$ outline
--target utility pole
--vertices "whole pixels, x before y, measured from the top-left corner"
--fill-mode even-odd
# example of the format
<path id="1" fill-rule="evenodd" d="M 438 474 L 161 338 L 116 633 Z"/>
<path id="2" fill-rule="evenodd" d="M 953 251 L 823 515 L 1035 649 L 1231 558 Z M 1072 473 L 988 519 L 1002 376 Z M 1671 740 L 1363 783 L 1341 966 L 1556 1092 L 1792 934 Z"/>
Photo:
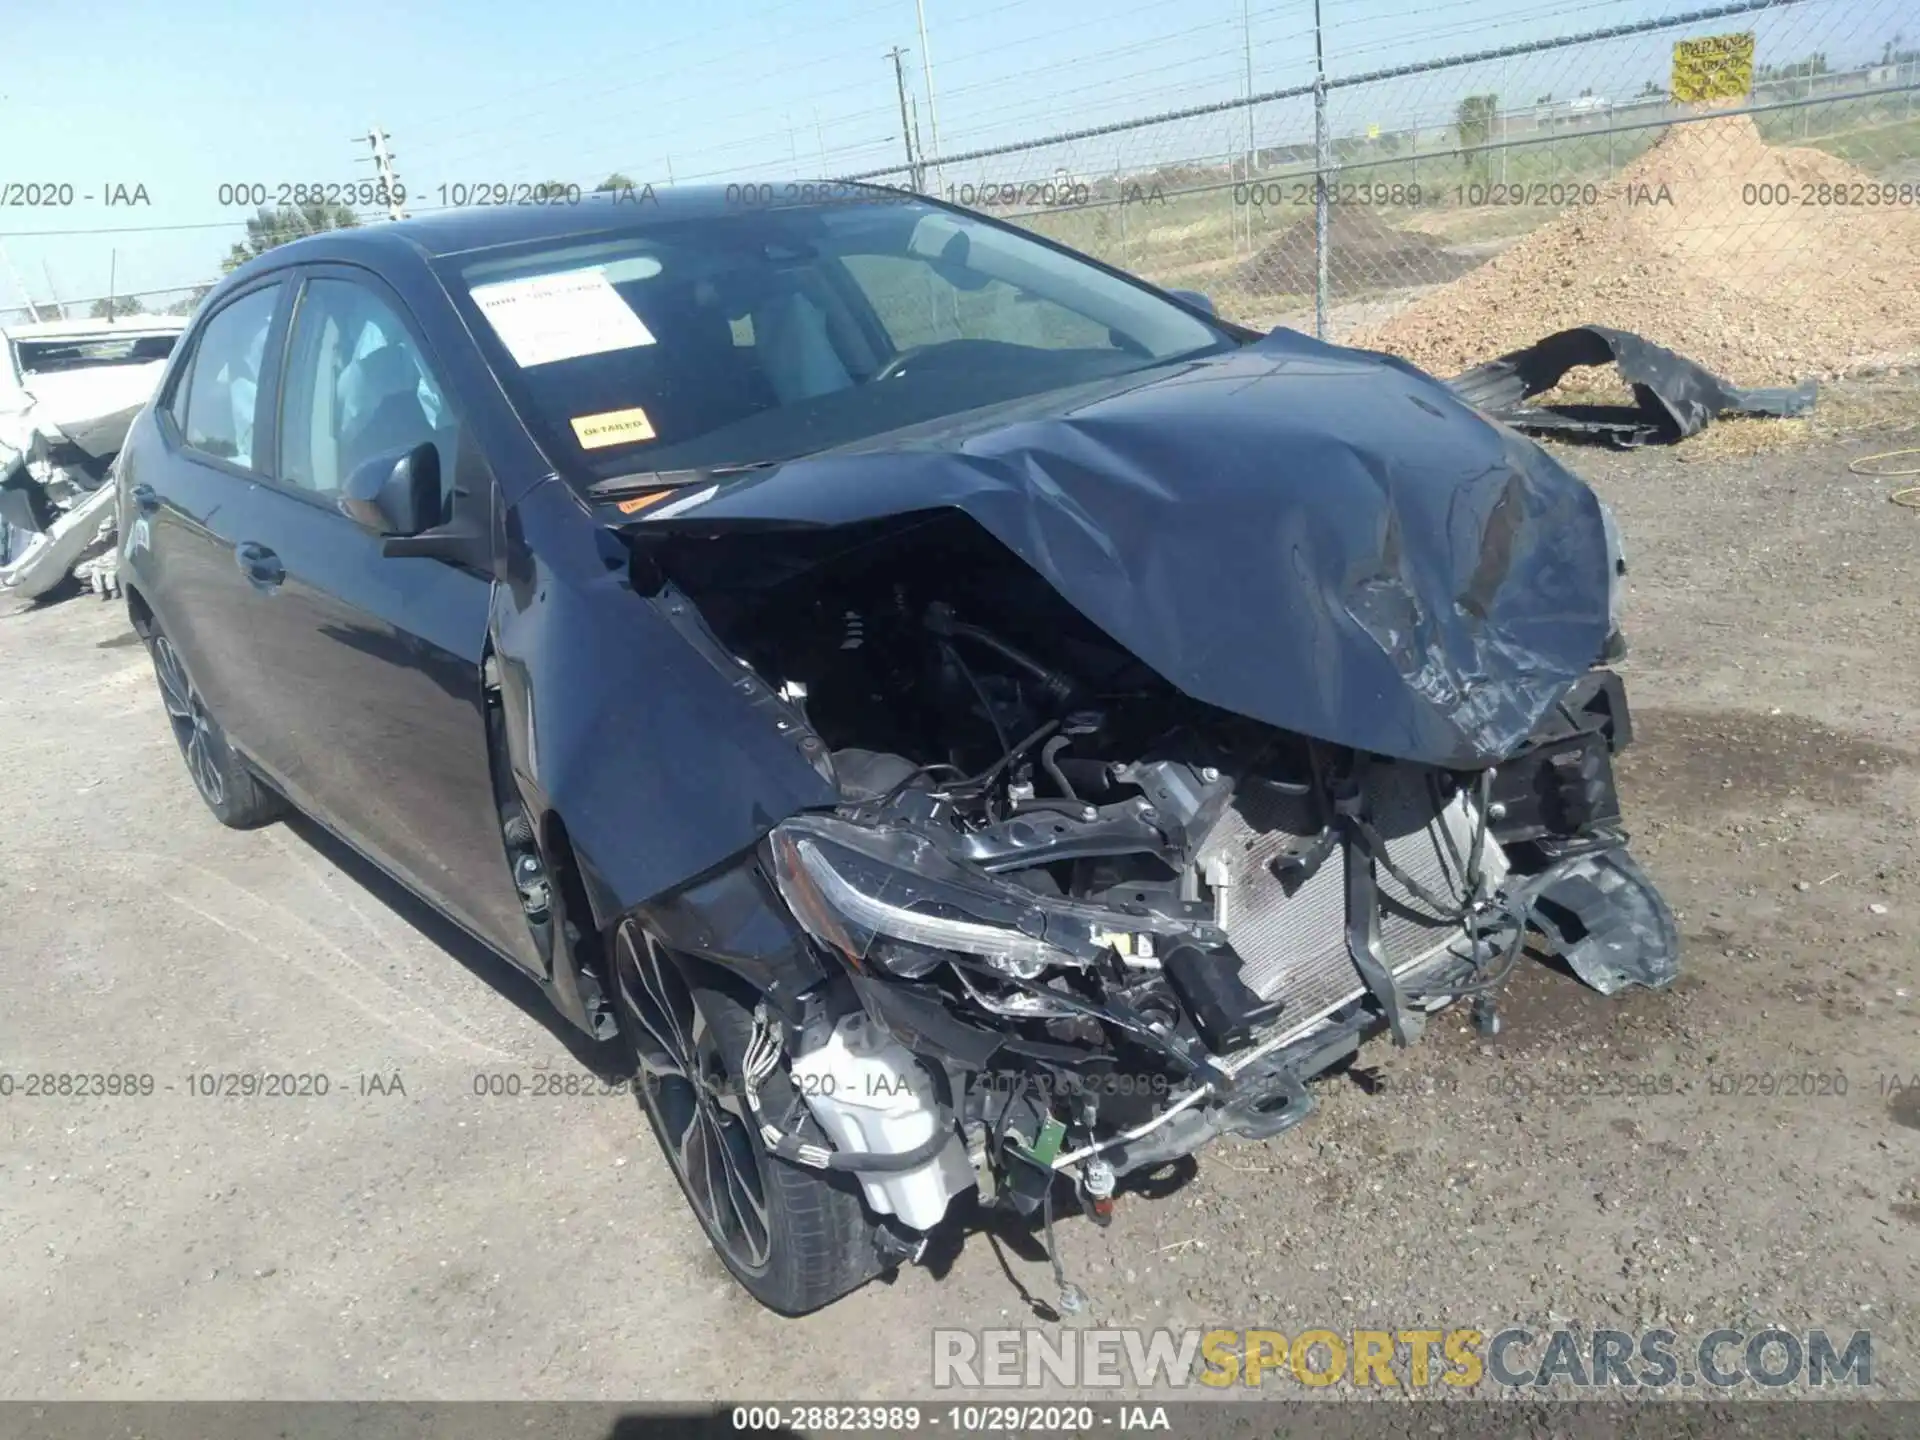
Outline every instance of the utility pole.
<path id="1" fill-rule="evenodd" d="M 110 252 L 109 287 L 107 297 L 107 311 L 106 318 L 110 323 L 114 319 L 115 305 L 115 298 L 117 287 L 117 248 L 112 248 Z"/>
<path id="2" fill-rule="evenodd" d="M 403 203 L 404 195 L 393 162 L 395 157 L 389 146 L 389 136 L 377 124 L 363 137 L 370 146 L 372 157 L 385 199 L 389 220 L 399 220 L 407 218 Z"/>
<path id="3" fill-rule="evenodd" d="M 1243 0 L 1243 40 L 1245 75 L 1246 115 L 1246 138 L 1245 179 L 1249 189 L 1249 203 L 1243 207 L 1245 214 L 1247 250 L 1250 255 L 1253 249 L 1253 236 L 1251 192 L 1254 176 L 1256 149 L 1254 134 L 1253 90 L 1253 69 L 1250 14 L 1250 0 Z"/>
<path id="4" fill-rule="evenodd" d="M 930 133 L 931 133 L 936 171 L 936 189 L 939 185 L 938 169 L 942 152 L 937 119 L 937 109 L 931 63 L 931 55 L 928 40 L 924 0 L 915 0 L 921 49 L 924 85 L 928 92 Z"/>
<path id="5" fill-rule="evenodd" d="M 1330 280 L 1330 241 L 1329 176 L 1332 160 L 1323 49 L 1320 0 L 1315 0 L 1314 8 L 1316 72 L 1314 86 L 1316 177 L 1315 192 L 1315 242 L 1316 264 L 1315 297 L 1315 338 L 1325 340 L 1327 335 Z"/>
<path id="6" fill-rule="evenodd" d="M 911 129 L 914 154 L 924 157 L 925 151 L 918 122 L 917 97 L 908 97 L 911 115 Z M 924 160 L 920 168 L 920 177 L 923 189 L 926 178 Z"/>
<path id="7" fill-rule="evenodd" d="M 1250 0 L 1243 0 L 1243 36 L 1245 79 L 1245 91 L 1248 103 L 1246 112 L 1248 178 L 1251 179 L 1255 155 L 1254 121 L 1252 99 L 1253 93 L 1253 66 L 1250 15 Z"/>
<path id="8" fill-rule="evenodd" d="M 892 60 L 896 78 L 896 85 L 902 128 L 902 137 L 907 163 L 907 170 L 911 189 L 917 193 L 924 193 L 924 182 L 915 153 L 912 126 L 909 113 L 902 58 L 907 52 L 897 45 L 886 54 Z"/>
<path id="9" fill-rule="evenodd" d="M 1500 148 L 1500 183 L 1504 191 L 1507 179 L 1507 144 L 1509 137 L 1507 82 L 1507 61 L 1501 60 L 1500 87 L 1501 93 L 1496 99 L 1496 110 L 1499 118 Z"/>

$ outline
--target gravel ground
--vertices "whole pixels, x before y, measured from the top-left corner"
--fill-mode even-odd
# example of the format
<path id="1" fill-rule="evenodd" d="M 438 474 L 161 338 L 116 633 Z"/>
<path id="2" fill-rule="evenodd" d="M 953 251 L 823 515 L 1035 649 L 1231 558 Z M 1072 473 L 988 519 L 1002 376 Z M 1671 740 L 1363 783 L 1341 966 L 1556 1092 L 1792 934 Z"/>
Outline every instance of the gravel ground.
<path id="1" fill-rule="evenodd" d="M 73 600 L 0 615 L 1 928 L 10 974 L 0 1018 L 0 1072 L 152 1075 L 153 1093 L 115 1098 L 0 1098 L 0 1398 L 709 1398 L 720 1393 L 858 1400 L 929 1391 L 932 1327 L 1027 1325 L 1054 1290 L 1037 1246 L 977 1227 L 935 1259 L 800 1322 L 762 1312 L 726 1278 L 699 1235 L 629 1098 L 479 1098 L 474 1076 L 591 1076 L 527 990 L 303 823 L 236 835 L 205 816 L 164 727 L 150 672 L 118 606 Z M 1633 563 L 1629 616 L 1637 741 L 1622 768 L 1640 853 L 1683 917 L 1687 973 L 1671 991 L 1605 1000 L 1539 965 L 1515 981 L 1498 1040 L 1483 1043 L 1448 1016 L 1415 1052 L 1369 1045 L 1355 1073 L 1320 1084 L 1321 1114 L 1272 1142 L 1218 1145 L 1155 1197 L 1126 1195 L 1110 1228 L 1061 1224 L 1066 1265 L 1094 1302 L 1079 1324 L 1326 1328 L 1544 1325 L 1870 1329 L 1877 1393 L 1920 1399 L 1914 1296 L 1920 1296 L 1920 719 L 1920 515 L 1886 504 L 1887 483 L 1848 475 L 1847 459 L 1887 444 L 1824 439 L 1775 453 L 1688 460 L 1685 452 L 1571 455 L 1619 511 Z M 197 1094 L 191 1075 L 255 1071 L 327 1077 L 328 1094 L 227 1100 Z"/>

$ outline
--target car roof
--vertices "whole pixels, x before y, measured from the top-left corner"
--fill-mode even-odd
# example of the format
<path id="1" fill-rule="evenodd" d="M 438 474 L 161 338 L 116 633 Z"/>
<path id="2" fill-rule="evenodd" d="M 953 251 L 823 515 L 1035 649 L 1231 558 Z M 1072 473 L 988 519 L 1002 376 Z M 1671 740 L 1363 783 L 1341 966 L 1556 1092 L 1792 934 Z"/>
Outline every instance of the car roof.
<path id="1" fill-rule="evenodd" d="M 429 255 L 440 256 L 539 239 L 563 239 L 576 234 L 643 227 L 660 219 L 699 218 L 738 208 L 739 187 L 711 186 L 635 187 L 630 191 L 583 194 L 578 204 L 471 205 L 424 214 L 383 227 Z"/>
<path id="2" fill-rule="evenodd" d="M 545 239 L 559 241 L 577 237 L 644 230 L 661 221 L 715 217 L 754 205 L 767 209 L 855 204 L 860 193 L 870 189 L 876 198 L 899 193 L 842 181 L 754 182 L 731 185 L 657 187 L 637 184 L 630 190 L 610 193 L 584 192 L 578 202 L 476 205 L 423 210 L 419 215 L 397 221 L 377 221 L 356 227 L 326 231 L 290 242 L 266 253 L 279 263 L 349 259 L 394 251 L 396 245 L 428 258 L 438 258 Z"/>

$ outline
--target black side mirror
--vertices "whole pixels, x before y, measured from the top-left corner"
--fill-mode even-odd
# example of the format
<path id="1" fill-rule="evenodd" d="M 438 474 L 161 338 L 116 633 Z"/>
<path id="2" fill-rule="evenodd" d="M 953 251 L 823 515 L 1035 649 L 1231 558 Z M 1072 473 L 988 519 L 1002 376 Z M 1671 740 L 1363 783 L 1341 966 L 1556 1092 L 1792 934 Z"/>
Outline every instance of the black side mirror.
<path id="1" fill-rule="evenodd" d="M 493 485 L 483 460 L 473 448 L 470 436 L 461 436 L 454 469 L 454 482 L 444 514 L 439 512 L 437 457 L 435 464 L 436 489 L 433 494 L 434 518 L 428 526 L 415 531 L 389 534 L 381 546 L 385 557 L 433 559 L 484 577 L 493 575 L 494 555 L 491 506 Z"/>
<path id="2" fill-rule="evenodd" d="M 441 523 L 441 478 L 438 448 L 429 441 L 403 452 L 387 452 L 360 463 L 349 476 L 341 494 L 340 508 L 359 523 L 385 536 L 414 536 Z"/>
<path id="3" fill-rule="evenodd" d="M 1187 289 L 1173 289 L 1165 292 L 1210 316 L 1217 316 L 1217 309 L 1211 298 L 1203 292 Z"/>

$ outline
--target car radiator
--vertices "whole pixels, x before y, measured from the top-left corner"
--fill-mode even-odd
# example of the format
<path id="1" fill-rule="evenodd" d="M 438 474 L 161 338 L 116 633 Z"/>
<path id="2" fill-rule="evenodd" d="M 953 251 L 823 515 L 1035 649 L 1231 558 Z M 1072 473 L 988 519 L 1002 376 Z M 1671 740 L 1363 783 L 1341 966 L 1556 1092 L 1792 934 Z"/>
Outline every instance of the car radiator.
<path id="1" fill-rule="evenodd" d="M 1243 963 L 1242 981 L 1263 999 L 1281 998 L 1285 1008 L 1262 1043 L 1283 1043 L 1310 1030 L 1328 1014 L 1366 993 L 1348 950 L 1343 840 L 1309 877 L 1282 882 L 1268 866 L 1276 856 L 1306 847 L 1319 828 L 1312 797 L 1287 795 L 1253 781 L 1243 783 L 1198 852 L 1202 872 L 1214 894 L 1217 919 Z M 1408 764 L 1372 766 L 1366 777 L 1369 817 L 1396 865 L 1434 895 L 1456 901 L 1464 887 L 1460 863 L 1469 853 L 1475 823 L 1467 791 L 1457 792 L 1442 806 L 1426 781 L 1431 772 Z M 1377 866 L 1380 950 L 1396 975 L 1415 969 L 1462 937 L 1459 925 L 1438 921 L 1382 867 Z M 1503 879 L 1507 866 L 1497 844 L 1488 836 L 1481 864 L 1490 886 Z"/>

